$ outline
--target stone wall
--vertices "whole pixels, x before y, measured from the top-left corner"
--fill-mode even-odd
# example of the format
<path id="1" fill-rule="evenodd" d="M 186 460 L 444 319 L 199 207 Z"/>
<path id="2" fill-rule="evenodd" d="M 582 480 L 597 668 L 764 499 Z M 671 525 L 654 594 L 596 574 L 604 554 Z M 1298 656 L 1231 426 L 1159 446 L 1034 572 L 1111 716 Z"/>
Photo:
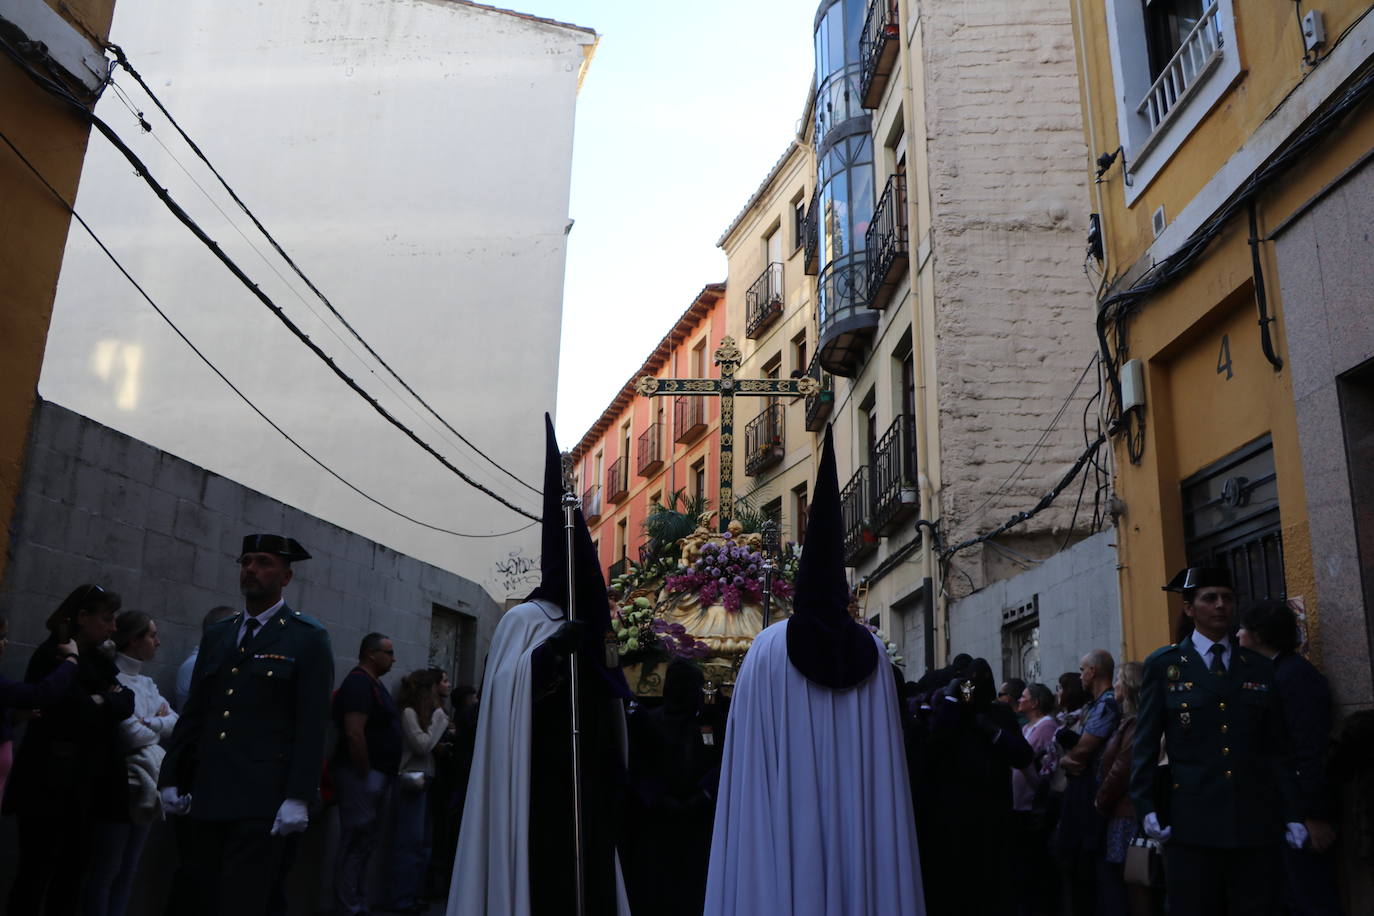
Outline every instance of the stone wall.
<path id="1" fill-rule="evenodd" d="M 1098 385 L 1091 371 L 1044 444 L 1030 455 L 1095 352 L 1093 283 L 1083 272 L 1090 200 L 1070 11 L 1064 0 L 989 0 L 974 4 L 952 0 L 921 2 L 924 97 L 930 182 L 939 401 L 941 513 L 945 539 L 951 543 L 994 526 L 1035 503 L 1081 452 L 1083 407 Z M 1053 552 L 1071 518 L 1073 499 L 1064 499 L 1012 533 L 1023 542 L 1022 550 L 1037 559 Z M 954 561 L 979 585 L 1015 571 L 974 549 Z M 1084 531 L 1085 517 L 1080 512 L 1075 528 Z M 989 498 L 1014 473 L 1018 478 Z"/>
<path id="2" fill-rule="evenodd" d="M 9 678 L 21 678 L 32 648 L 47 636 L 43 621 L 74 587 L 92 581 L 120 593 L 124 607 L 145 610 L 156 619 L 162 646 L 148 670 L 168 699 L 174 696 L 175 671 L 199 638 L 202 615 L 215 605 L 240 606 L 236 558 L 245 532 L 278 532 L 297 538 L 314 557 L 297 565 L 285 595 L 291 606 L 320 620 L 328 628 L 334 649 L 336 683 L 353 667 L 361 636 L 373 630 L 391 635 L 396 647 L 396 669 L 386 680 L 394 693 L 401 675 L 429 663 L 431 616 L 435 605 L 471 616 L 474 645 L 462 654 L 470 668 L 457 676 L 476 682 L 501 609 L 479 585 L 344 530 L 48 402 L 38 403 L 12 536 L 8 571 L 0 587 L 0 610 L 9 616 L 11 637 L 0 671 Z M 310 904 L 327 870 L 334 825 L 327 814 L 308 833 L 293 881 L 300 914 L 314 912 Z M 156 912 L 174 858 L 169 831 L 159 824 L 146 853 L 131 914 Z M 0 894 L 6 893 L 13 868 L 13 825 L 0 821 Z"/>

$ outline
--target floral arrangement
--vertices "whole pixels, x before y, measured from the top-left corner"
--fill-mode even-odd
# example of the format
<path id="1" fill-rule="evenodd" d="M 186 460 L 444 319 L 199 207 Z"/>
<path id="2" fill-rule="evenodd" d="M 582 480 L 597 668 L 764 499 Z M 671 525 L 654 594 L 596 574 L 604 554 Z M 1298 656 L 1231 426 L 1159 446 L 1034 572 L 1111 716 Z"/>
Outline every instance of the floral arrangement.
<path id="1" fill-rule="evenodd" d="M 668 622 L 655 616 L 653 604 L 648 598 L 640 596 L 618 609 L 613 616 L 613 627 L 623 661 L 630 663 L 652 656 L 665 656 L 673 658 L 704 659 L 710 654 L 709 646 L 689 635 L 681 624 Z"/>
<path id="2" fill-rule="evenodd" d="M 869 623 L 863 621 L 859 621 L 864 627 L 877 636 L 884 646 L 890 663 L 904 668 L 905 662 L 904 656 L 900 655 L 897 646 L 893 642 L 889 640 L 885 633 L 877 627 Z"/>
<path id="3" fill-rule="evenodd" d="M 665 586 L 669 592 L 686 592 L 694 595 L 703 605 L 722 604 L 730 613 L 738 613 L 744 603 L 761 603 L 763 594 L 764 556 L 760 551 L 742 544 L 736 544 L 731 534 L 726 532 L 723 544 L 711 542 L 702 546 L 698 558 L 678 573 L 667 578 Z M 778 570 L 773 577 L 772 594 L 784 598 L 792 597 L 792 586 Z"/>

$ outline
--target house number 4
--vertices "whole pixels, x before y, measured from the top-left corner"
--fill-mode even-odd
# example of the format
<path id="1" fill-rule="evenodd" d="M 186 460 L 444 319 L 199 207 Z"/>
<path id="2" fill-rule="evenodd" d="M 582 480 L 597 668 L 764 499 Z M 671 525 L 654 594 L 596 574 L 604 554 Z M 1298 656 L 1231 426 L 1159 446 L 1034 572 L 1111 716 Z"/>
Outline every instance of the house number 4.
<path id="1" fill-rule="evenodd" d="M 1216 370 L 1218 375 L 1224 373 L 1227 380 L 1233 379 L 1232 359 L 1229 344 L 1229 335 L 1224 334 L 1221 339 L 1221 343 L 1218 358 Z"/>

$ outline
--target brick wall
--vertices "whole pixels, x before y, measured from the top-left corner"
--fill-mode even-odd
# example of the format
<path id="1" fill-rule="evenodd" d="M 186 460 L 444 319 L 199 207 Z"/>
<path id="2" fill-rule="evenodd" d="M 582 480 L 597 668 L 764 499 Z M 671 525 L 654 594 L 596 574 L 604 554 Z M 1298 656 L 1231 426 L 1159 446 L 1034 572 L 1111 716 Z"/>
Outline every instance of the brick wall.
<path id="1" fill-rule="evenodd" d="M 1067 0 L 987 0 L 977 3 L 931 0 L 921 3 L 934 266 L 943 523 L 950 542 L 988 529 L 1033 505 L 1081 452 L 1083 403 L 1097 388 L 1091 372 L 1057 426 L 1014 483 L 989 500 L 987 496 L 1014 472 L 1046 429 L 1095 351 L 1093 288 L 1083 269 L 1090 202 L 1071 22 Z M 1016 530 L 1022 549 L 1038 559 L 1053 552 L 1072 512 L 1073 498 L 1061 498 L 1056 506 Z M 978 586 L 1015 570 L 995 568 L 974 550 L 957 560 Z M 1082 513 L 1075 527 L 1084 530 Z"/>

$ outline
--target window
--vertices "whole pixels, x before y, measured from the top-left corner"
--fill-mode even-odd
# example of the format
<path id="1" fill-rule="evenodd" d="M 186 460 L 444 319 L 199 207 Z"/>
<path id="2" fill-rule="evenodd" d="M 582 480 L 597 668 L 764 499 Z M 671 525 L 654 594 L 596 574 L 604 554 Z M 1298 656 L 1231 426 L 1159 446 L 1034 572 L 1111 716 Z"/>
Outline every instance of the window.
<path id="1" fill-rule="evenodd" d="M 1043 681 L 1039 653 L 1038 595 L 1033 595 L 1029 600 L 1002 610 L 1002 678 L 1019 678 L 1029 683 L 1037 683 Z"/>
<path id="2" fill-rule="evenodd" d="M 809 367 L 808 358 L 806 334 L 803 332 L 792 340 L 793 358 L 793 377 L 799 377 L 805 375 Z"/>
<path id="3" fill-rule="evenodd" d="M 1097 98 L 1116 98 L 1118 128 L 1126 154 L 1131 184 L 1124 189 L 1128 206 L 1134 202 L 1240 74 L 1241 68 L 1232 3 L 1207 0 L 1106 0 L 1108 35 L 1111 48 L 1112 78 L 1090 88 Z"/>
<path id="4" fill-rule="evenodd" d="M 804 543 L 809 507 L 807 485 L 803 484 L 793 489 L 794 519 L 794 541 L 799 544 Z"/>
<path id="5" fill-rule="evenodd" d="M 690 466 L 691 496 L 702 497 L 708 494 L 706 482 L 706 459 L 703 457 Z"/>
<path id="6" fill-rule="evenodd" d="M 805 228 L 806 204 L 803 192 L 799 192 L 791 202 L 792 212 L 792 233 L 794 250 L 802 247 L 805 240 Z"/>
<path id="7" fill-rule="evenodd" d="M 782 262 L 782 248 L 783 240 L 780 226 L 775 224 L 764 239 L 764 258 L 765 266 Z"/>

